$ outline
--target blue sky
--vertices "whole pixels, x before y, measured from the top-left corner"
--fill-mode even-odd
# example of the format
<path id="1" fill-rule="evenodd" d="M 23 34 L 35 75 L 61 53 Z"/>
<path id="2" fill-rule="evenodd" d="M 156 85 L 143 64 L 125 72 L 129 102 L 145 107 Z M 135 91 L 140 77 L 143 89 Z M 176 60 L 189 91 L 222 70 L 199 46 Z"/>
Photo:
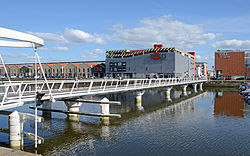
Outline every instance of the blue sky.
<path id="1" fill-rule="evenodd" d="M 196 60 L 208 62 L 209 69 L 213 64 L 214 52 L 218 49 L 250 49 L 250 1 L 246 0 L 211 0 L 207 1 L 197 0 L 128 0 L 124 1 L 112 0 L 44 0 L 40 1 L 28 0 L 22 1 L 18 0 L 0 1 L 0 16 L 1 22 L 0 27 L 2 27 L 32 34 L 45 39 L 45 46 L 38 49 L 42 62 L 67 61 L 105 60 L 105 50 L 128 49 L 139 49 L 152 48 L 154 43 L 159 42 L 163 43 L 164 47 L 175 47 L 184 51 L 196 51 Z M 31 62 L 35 59 L 32 49 L 1 48 L 0 51 L 6 63 L 18 63 Z"/>

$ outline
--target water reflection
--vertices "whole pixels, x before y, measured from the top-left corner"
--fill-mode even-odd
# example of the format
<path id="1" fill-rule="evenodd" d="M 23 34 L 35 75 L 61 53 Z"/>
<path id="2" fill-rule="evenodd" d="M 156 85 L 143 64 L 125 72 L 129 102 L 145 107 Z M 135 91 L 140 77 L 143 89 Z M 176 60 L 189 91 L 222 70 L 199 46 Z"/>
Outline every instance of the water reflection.
<path id="1" fill-rule="evenodd" d="M 79 121 L 70 121 L 65 114 L 52 113 L 52 118 L 46 118 L 44 123 L 40 126 L 38 132 L 40 136 L 45 138 L 45 143 L 39 146 L 38 153 L 45 155 L 199 155 L 204 152 L 208 155 L 225 155 L 236 152 L 245 155 L 248 153 L 247 149 L 250 135 L 247 130 L 249 126 L 250 106 L 242 101 L 237 92 L 218 91 L 214 92 L 202 92 L 194 93 L 188 92 L 187 96 L 182 96 L 182 91 L 173 89 L 171 92 L 171 102 L 167 98 L 164 89 L 156 89 L 144 92 L 141 103 L 135 103 L 134 92 L 129 92 L 117 94 L 112 94 L 93 97 L 84 97 L 99 100 L 106 96 L 111 101 L 121 101 L 122 105 L 110 105 L 110 113 L 116 113 L 121 114 L 122 118 L 110 118 L 109 123 L 105 124 L 97 117 L 80 116 Z M 80 112 L 96 112 L 100 111 L 99 105 L 83 104 L 80 108 Z M 25 140 L 25 150 L 32 152 L 34 147 L 33 142 Z M 65 104 L 62 102 L 51 105 L 52 109 L 67 109 Z M 34 127 L 33 121 L 28 127 L 25 127 L 26 131 L 31 131 Z M 5 137 L 2 141 L 3 135 L 0 133 L 1 142 L 8 142 Z M 229 118 L 226 116 L 234 116 L 238 118 Z"/>
<path id="2" fill-rule="evenodd" d="M 244 117 L 244 101 L 240 95 L 235 92 L 217 92 L 215 97 L 214 104 L 214 114 L 217 115 L 235 116 L 238 117 Z"/>

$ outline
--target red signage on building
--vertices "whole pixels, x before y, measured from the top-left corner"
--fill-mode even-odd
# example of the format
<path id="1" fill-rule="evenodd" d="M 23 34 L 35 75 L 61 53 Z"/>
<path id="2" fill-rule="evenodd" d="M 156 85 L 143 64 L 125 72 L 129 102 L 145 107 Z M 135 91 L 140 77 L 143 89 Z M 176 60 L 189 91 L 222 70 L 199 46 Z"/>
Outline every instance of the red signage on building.
<path id="1" fill-rule="evenodd" d="M 160 59 L 160 55 L 159 52 L 155 52 L 155 54 L 154 52 L 152 56 L 154 60 L 159 60 Z"/>

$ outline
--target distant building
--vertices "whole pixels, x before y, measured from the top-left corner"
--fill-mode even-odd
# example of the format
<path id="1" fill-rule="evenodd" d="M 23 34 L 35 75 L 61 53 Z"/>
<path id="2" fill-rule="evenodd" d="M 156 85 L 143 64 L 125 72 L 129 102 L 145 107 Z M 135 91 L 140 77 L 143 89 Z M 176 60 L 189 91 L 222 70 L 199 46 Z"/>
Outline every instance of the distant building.
<path id="1" fill-rule="evenodd" d="M 215 67 L 216 77 L 230 78 L 245 77 L 250 77 L 250 51 L 246 50 L 239 50 L 235 51 L 231 50 L 219 50 L 215 52 Z"/>
<path id="2" fill-rule="evenodd" d="M 212 70 L 208 70 L 207 72 L 207 76 L 210 77 L 208 78 L 215 77 L 215 72 Z"/>
<path id="3" fill-rule="evenodd" d="M 61 62 L 45 63 L 41 63 L 44 72 L 46 77 L 49 78 L 73 78 L 77 76 L 79 78 L 88 78 L 92 77 L 92 68 L 93 68 L 97 65 L 104 63 L 104 61 L 93 61 L 85 62 L 81 61 L 83 62 Z M 36 67 L 34 63 L 28 63 L 26 64 L 6 64 L 6 69 L 9 76 L 14 78 L 15 77 L 35 77 L 36 68 L 38 72 L 37 76 L 39 77 L 43 77 L 41 69 L 39 64 L 36 64 Z M 105 74 L 105 70 L 102 69 L 105 68 L 105 64 L 103 68 L 103 65 L 99 67 L 100 71 L 98 69 L 98 74 L 103 77 Z M 0 74 L 1 78 L 5 77 L 6 73 L 3 66 L 0 66 Z"/>
<path id="4" fill-rule="evenodd" d="M 99 64 L 98 64 L 92 67 L 92 75 L 96 78 L 101 78 L 105 77 L 106 65 L 103 63 Z"/>
<path id="5" fill-rule="evenodd" d="M 106 52 L 106 76 L 115 78 L 120 76 L 126 78 L 135 78 L 156 77 L 179 77 L 184 78 L 193 77 L 195 73 L 194 72 L 194 63 L 195 65 L 194 55 L 180 50 L 176 48 L 163 48 L 163 45 L 154 45 L 154 48 L 150 49 L 138 50 L 114 50 Z"/>
<path id="6" fill-rule="evenodd" d="M 207 62 L 195 62 L 195 77 L 199 77 L 199 78 L 203 77 L 207 77 Z"/>

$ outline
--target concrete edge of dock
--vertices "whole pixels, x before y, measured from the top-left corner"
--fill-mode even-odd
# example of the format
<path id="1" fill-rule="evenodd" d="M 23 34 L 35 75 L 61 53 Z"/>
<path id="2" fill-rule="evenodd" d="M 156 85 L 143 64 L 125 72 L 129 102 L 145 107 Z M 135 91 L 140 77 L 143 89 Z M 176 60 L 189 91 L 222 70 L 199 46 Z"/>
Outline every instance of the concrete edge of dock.
<path id="1" fill-rule="evenodd" d="M 35 156 L 37 155 L 41 156 L 40 154 L 36 154 L 23 151 L 9 148 L 4 147 L 0 147 L 0 156 Z"/>

